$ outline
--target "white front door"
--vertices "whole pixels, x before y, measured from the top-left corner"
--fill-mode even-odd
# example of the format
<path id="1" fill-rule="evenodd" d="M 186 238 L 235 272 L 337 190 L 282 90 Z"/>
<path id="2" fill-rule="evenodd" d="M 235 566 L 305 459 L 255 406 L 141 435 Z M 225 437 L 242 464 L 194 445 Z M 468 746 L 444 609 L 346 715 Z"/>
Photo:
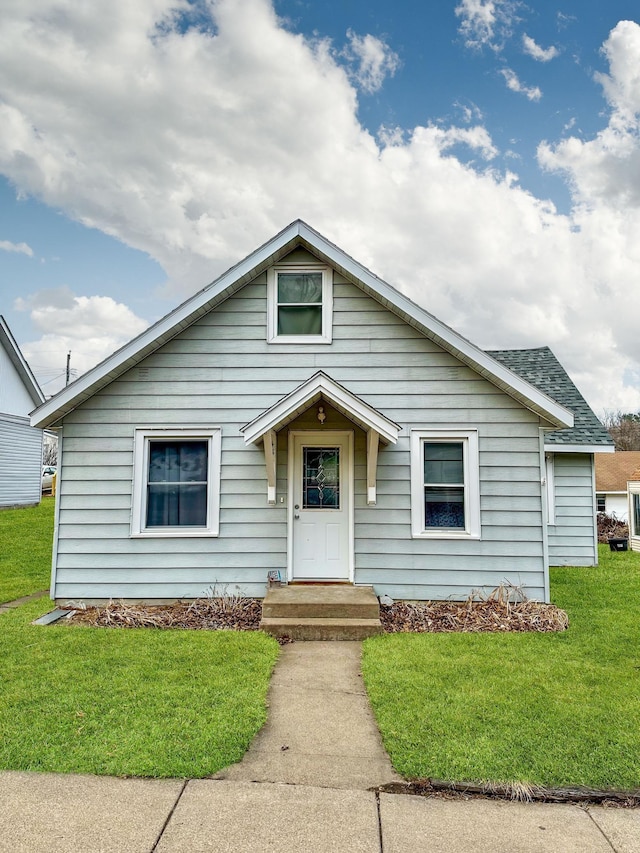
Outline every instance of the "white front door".
<path id="1" fill-rule="evenodd" d="M 353 487 L 353 469 L 352 458 L 353 432 L 326 431 L 322 432 L 291 432 L 289 437 L 290 445 L 290 503 L 289 522 L 290 576 L 291 580 L 324 581 L 347 581 L 352 579 L 353 548 L 352 521 Z"/>

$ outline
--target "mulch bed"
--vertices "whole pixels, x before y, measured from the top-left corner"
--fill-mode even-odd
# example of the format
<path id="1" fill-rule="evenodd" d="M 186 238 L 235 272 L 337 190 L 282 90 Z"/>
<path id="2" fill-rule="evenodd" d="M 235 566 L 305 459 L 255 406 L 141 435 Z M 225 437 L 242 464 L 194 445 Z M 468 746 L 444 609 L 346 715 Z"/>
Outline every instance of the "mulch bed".
<path id="1" fill-rule="evenodd" d="M 452 602 L 432 602 L 415 604 L 395 601 L 391 606 L 381 606 L 381 622 L 386 633 L 407 632 L 433 633 L 440 632 L 538 632 L 563 631 L 569 626 L 566 612 L 553 605 L 532 601 L 511 602 L 490 597 L 486 600 L 476 601 L 470 599 L 464 603 Z"/>
<path id="2" fill-rule="evenodd" d="M 568 626 L 568 618 L 565 612 L 554 606 L 533 601 L 511 601 L 506 597 L 498 595 L 479 601 L 471 599 L 464 603 L 450 602 L 431 602 L 415 604 L 398 602 L 380 608 L 381 623 L 386 633 L 407 632 L 544 632 L 565 630 Z M 193 601 L 162 605 L 131 604 L 114 600 L 105 605 L 76 609 L 70 621 L 95 626 L 123 628 L 193 629 L 216 630 L 221 629 L 258 630 L 261 616 L 261 604 L 258 600 L 233 596 L 227 597 L 197 599 Z"/>

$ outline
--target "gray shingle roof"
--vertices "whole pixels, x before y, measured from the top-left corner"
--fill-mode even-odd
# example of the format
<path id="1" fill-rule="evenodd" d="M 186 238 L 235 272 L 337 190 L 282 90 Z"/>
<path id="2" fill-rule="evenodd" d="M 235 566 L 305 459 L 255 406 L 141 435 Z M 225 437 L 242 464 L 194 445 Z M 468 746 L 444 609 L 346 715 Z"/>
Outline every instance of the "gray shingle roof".
<path id="1" fill-rule="evenodd" d="M 551 350 L 547 347 L 532 349 L 487 351 L 489 355 L 568 409 L 574 413 L 574 428 L 549 432 L 545 434 L 545 444 L 568 445 L 586 445 L 613 446 L 613 441 Z"/>

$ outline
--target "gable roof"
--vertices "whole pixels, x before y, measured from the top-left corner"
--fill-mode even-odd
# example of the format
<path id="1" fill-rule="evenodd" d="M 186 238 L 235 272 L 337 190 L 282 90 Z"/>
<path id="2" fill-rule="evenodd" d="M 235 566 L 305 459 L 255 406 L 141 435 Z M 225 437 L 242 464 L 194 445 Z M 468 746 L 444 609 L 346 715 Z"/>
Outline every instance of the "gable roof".
<path id="1" fill-rule="evenodd" d="M 545 445 L 557 450 L 568 449 L 589 449 L 598 448 L 605 452 L 607 448 L 614 449 L 614 442 L 553 353 L 548 347 L 530 349 L 489 351 L 490 355 L 575 414 L 573 428 L 549 432 L 545 436 Z"/>
<path id="2" fill-rule="evenodd" d="M 0 343 L 3 347 L 16 370 L 25 388 L 32 400 L 34 406 L 38 406 L 44 402 L 45 398 L 43 393 L 8 326 L 3 316 L 0 315 Z"/>
<path id="3" fill-rule="evenodd" d="M 596 492 L 627 492 L 627 481 L 636 479 L 635 474 L 640 467 L 640 451 L 617 451 L 613 453 L 595 453 L 595 462 Z"/>
<path id="4" fill-rule="evenodd" d="M 376 431 L 384 443 L 396 443 L 401 427 L 359 397 L 353 394 L 321 370 L 308 379 L 240 430 L 244 434 L 246 444 L 255 443 L 261 440 L 266 432 L 273 429 L 278 430 L 294 419 L 321 398 L 326 399 L 340 412 L 366 430 L 372 429 Z"/>
<path id="5" fill-rule="evenodd" d="M 573 416 L 568 409 L 511 371 L 372 273 L 301 220 L 296 220 L 273 238 L 119 350 L 57 394 L 32 414 L 32 426 L 51 426 L 78 406 L 239 290 L 263 271 L 283 258 L 297 247 L 302 247 L 335 269 L 350 281 L 437 344 L 552 425 L 561 428 L 573 425 Z"/>

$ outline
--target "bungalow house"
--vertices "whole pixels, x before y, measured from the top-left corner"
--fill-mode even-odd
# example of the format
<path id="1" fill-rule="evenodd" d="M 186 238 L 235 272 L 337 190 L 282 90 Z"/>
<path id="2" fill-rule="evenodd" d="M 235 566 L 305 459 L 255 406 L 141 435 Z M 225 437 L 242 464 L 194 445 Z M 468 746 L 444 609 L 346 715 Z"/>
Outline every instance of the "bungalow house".
<path id="1" fill-rule="evenodd" d="M 485 353 L 344 253 L 305 223 L 297 220 L 222 276 L 32 413 L 32 424 L 60 430 L 58 489 L 51 591 L 53 599 L 96 601 L 112 598 L 153 601 L 198 597 L 211 590 L 264 596 L 269 571 L 293 582 L 337 582 L 373 586 L 376 593 L 407 599 L 465 599 L 473 589 L 491 590 L 507 579 L 538 599 L 549 600 L 549 559 L 590 565 L 597 562 L 592 453 L 608 448 L 610 440 L 549 350 Z"/>
<path id="2" fill-rule="evenodd" d="M 613 454 L 606 454 L 596 453 L 595 458 L 596 486 L 596 496 L 597 512 L 604 512 L 615 517 L 624 522 L 628 522 L 628 498 L 627 485 L 628 481 L 633 479 L 634 472 L 640 468 L 640 451 L 617 451 Z"/>
<path id="3" fill-rule="evenodd" d="M 0 315 L 0 507 L 33 505 L 39 503 L 41 496 L 43 437 L 42 429 L 31 427 L 29 415 L 34 408 L 44 402 L 44 396 L 33 374 L 19 348 L 4 318 Z"/>

